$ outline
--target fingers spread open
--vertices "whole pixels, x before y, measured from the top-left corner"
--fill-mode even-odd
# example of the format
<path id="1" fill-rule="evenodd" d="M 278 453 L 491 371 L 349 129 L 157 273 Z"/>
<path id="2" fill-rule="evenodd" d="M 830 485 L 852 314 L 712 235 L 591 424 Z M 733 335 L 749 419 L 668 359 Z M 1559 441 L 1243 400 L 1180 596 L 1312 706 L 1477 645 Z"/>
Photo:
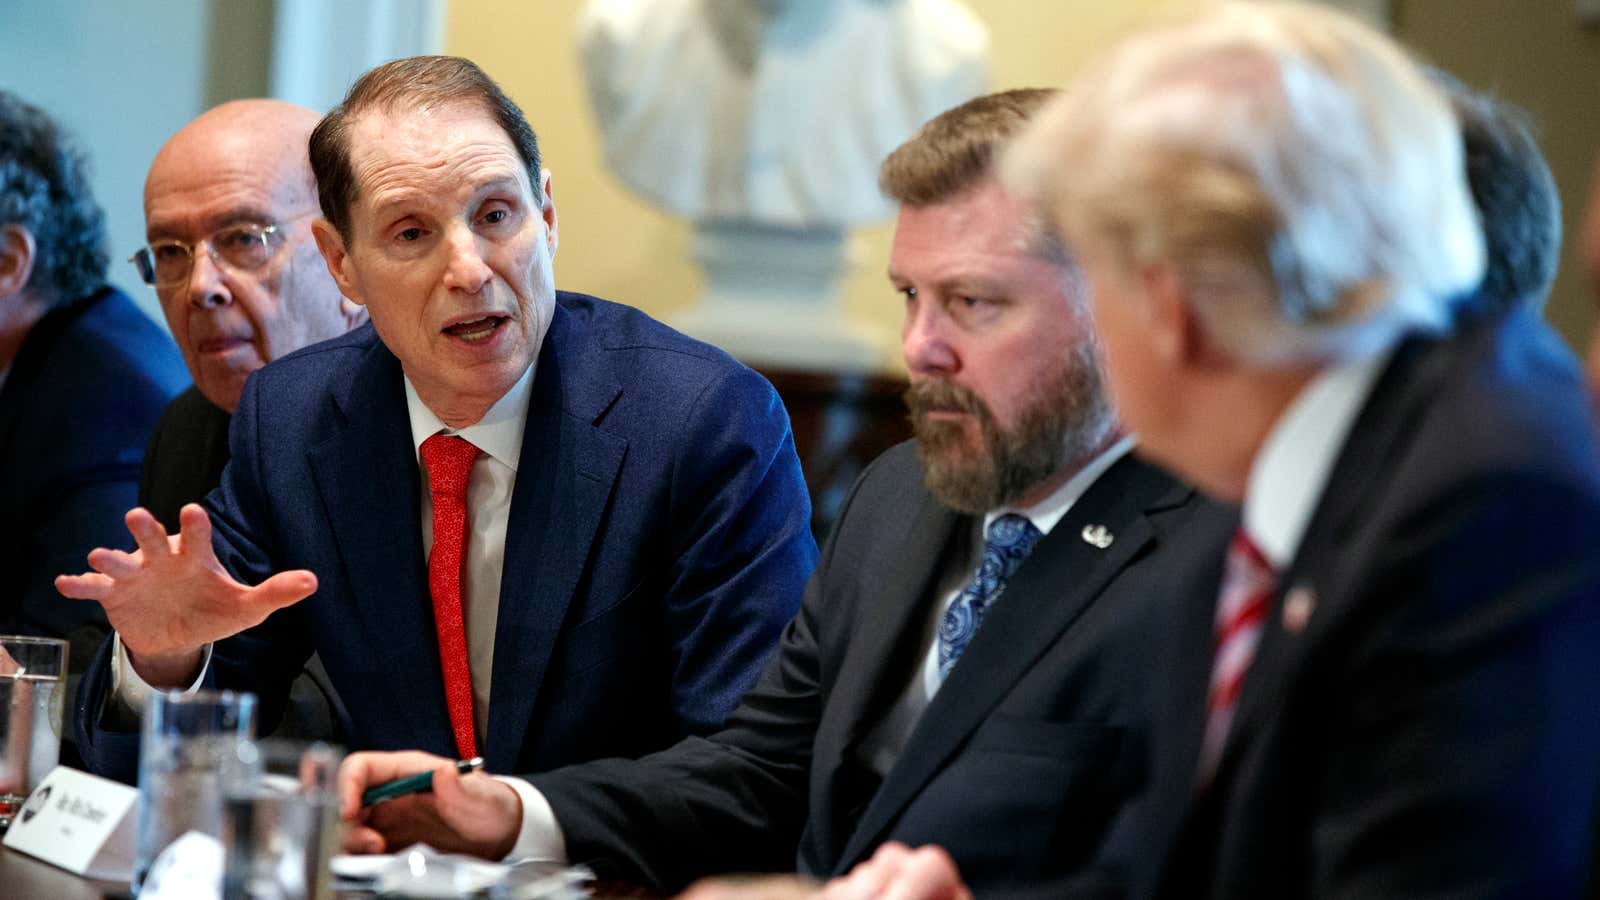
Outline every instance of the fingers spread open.
<path id="1" fill-rule="evenodd" d="M 292 570 L 274 575 L 252 589 L 247 596 L 248 601 L 262 607 L 268 612 L 291 605 L 309 596 L 317 590 L 317 580 L 314 574 L 307 570 Z"/>
<path id="2" fill-rule="evenodd" d="M 208 516 L 203 508 L 198 503 L 188 503 L 181 508 L 179 516 L 180 532 L 180 545 L 185 553 L 202 549 L 209 551 L 212 539 L 212 527 Z"/>
<path id="3" fill-rule="evenodd" d="M 113 586 L 112 579 L 98 572 L 79 575 L 59 575 L 55 580 L 55 587 L 59 593 L 68 598 L 100 601 L 109 596 Z"/>
<path id="4" fill-rule="evenodd" d="M 143 552 L 128 553 L 120 550 L 112 550 L 104 548 L 96 548 L 88 554 L 87 560 L 91 568 L 113 579 L 127 578 L 137 573 L 143 566 Z"/>
<path id="5" fill-rule="evenodd" d="M 141 507 L 136 507 L 125 514 L 125 523 L 130 533 L 134 538 L 145 558 L 152 561 L 164 559 L 171 554 L 167 531 L 149 511 Z"/>

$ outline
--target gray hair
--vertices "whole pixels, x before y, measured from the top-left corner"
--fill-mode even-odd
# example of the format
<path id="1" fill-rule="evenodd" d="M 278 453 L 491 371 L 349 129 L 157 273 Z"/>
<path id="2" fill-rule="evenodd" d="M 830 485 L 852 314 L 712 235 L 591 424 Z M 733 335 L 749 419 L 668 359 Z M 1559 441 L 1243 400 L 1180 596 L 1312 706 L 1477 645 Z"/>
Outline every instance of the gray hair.
<path id="1" fill-rule="evenodd" d="M 1133 36 L 1104 56 L 1016 142 L 1002 165 L 1012 185 L 1039 197 L 1074 246 L 1104 248 L 1123 267 L 1167 262 L 1180 272 L 1191 305 L 1209 334 L 1233 356 L 1264 367 L 1362 354 L 1404 328 L 1443 328 L 1450 320 L 1452 298 L 1477 284 L 1483 271 L 1483 244 L 1463 173 L 1458 124 L 1441 94 L 1393 42 L 1343 14 L 1300 4 L 1228 4 Z"/>
<path id="2" fill-rule="evenodd" d="M 35 242 L 35 258 L 27 287 L 50 304 L 66 303 L 90 294 L 104 285 L 108 259 L 103 212 L 91 194 L 86 158 L 46 113 L 0 88 L 0 225 L 17 224 L 32 234 Z"/>

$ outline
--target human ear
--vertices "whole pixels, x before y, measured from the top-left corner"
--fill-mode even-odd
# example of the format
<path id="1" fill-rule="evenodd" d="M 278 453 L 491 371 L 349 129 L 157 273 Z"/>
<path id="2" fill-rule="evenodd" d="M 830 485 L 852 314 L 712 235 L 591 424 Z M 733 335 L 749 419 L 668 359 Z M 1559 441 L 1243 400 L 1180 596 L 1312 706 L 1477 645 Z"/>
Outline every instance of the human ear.
<path id="1" fill-rule="evenodd" d="M 355 304 L 365 306 L 364 298 L 360 294 L 348 252 L 343 239 L 336 228 L 324 218 L 318 218 L 312 222 L 313 236 L 331 275 L 343 296 Z"/>
<path id="2" fill-rule="evenodd" d="M 0 227 L 0 299 L 8 299 L 22 293 L 29 281 L 36 254 L 36 243 L 33 233 L 15 222 Z"/>

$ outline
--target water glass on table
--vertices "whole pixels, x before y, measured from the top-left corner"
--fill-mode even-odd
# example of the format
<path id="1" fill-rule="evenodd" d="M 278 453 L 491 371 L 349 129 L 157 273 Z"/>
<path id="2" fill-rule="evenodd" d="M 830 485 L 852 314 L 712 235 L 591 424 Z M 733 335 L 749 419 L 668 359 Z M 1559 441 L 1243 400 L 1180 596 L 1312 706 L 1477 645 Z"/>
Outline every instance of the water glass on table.
<path id="1" fill-rule="evenodd" d="M 68 647 L 65 640 L 35 637 L 0 635 L 0 700 L 6 713 L 0 717 L 0 832 L 9 828 L 13 817 L 35 787 L 58 764 L 64 707 L 64 686 Z"/>
<path id="2" fill-rule="evenodd" d="M 225 857 L 223 900 L 326 900 L 332 896 L 333 877 L 329 866 L 337 845 L 338 813 L 336 778 L 343 754 L 331 745 L 283 739 L 269 739 L 239 744 L 223 775 L 224 814 L 222 835 Z"/>
<path id="3" fill-rule="evenodd" d="M 187 832 L 195 831 L 220 840 L 223 828 L 223 775 L 230 761 L 237 758 L 239 745 L 250 743 L 254 736 L 256 699 L 252 694 L 205 690 L 189 693 L 174 691 L 152 694 L 144 711 L 139 772 L 140 802 L 133 887 L 137 894 L 152 863 L 169 844 Z"/>

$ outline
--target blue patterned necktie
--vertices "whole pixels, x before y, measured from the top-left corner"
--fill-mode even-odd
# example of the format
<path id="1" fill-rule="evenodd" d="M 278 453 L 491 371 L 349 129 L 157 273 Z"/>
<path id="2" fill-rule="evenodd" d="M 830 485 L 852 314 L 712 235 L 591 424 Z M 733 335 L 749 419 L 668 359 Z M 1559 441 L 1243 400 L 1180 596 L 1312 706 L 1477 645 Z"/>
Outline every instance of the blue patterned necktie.
<path id="1" fill-rule="evenodd" d="M 938 662 L 941 681 L 947 676 L 980 626 L 989 607 L 1005 587 L 1006 582 L 1043 534 L 1024 516 L 1008 513 L 995 519 L 988 527 L 981 560 L 976 573 L 945 612 L 938 629 Z"/>

